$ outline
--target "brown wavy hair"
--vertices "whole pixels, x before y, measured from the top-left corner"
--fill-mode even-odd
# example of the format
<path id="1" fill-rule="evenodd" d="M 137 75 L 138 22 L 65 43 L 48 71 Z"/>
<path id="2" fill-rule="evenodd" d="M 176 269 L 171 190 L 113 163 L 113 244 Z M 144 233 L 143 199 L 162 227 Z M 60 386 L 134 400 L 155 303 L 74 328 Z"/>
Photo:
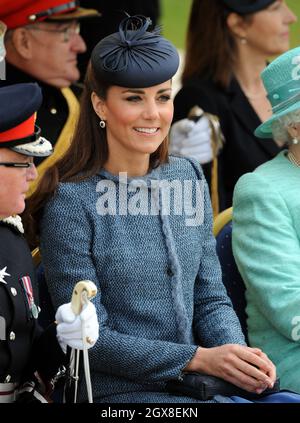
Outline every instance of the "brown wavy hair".
<path id="1" fill-rule="evenodd" d="M 39 232 L 38 228 L 42 215 L 44 206 L 51 198 L 55 194 L 57 187 L 60 182 L 77 182 L 85 180 L 97 174 L 108 159 L 108 146 L 107 142 L 106 131 L 99 127 L 99 118 L 95 112 L 91 100 L 91 95 L 94 91 L 98 96 L 104 100 L 107 98 L 107 92 L 111 85 L 95 77 L 91 64 L 88 68 L 84 84 L 84 87 L 80 103 L 80 115 L 70 147 L 64 156 L 53 165 L 47 169 L 38 186 L 35 192 L 27 201 L 27 205 L 23 217 L 26 235 L 31 248 L 35 247 L 38 243 L 38 238 Z M 168 162 L 168 136 L 156 151 L 150 155 L 150 159 L 149 170 Z"/>
<path id="2" fill-rule="evenodd" d="M 235 39 L 227 24 L 227 18 L 230 12 L 224 5 L 221 0 L 194 0 L 192 4 L 189 20 L 186 41 L 186 52 L 185 63 L 182 78 L 183 83 L 194 77 L 212 78 L 214 82 L 219 84 L 224 87 L 227 87 L 233 75 L 234 64 L 237 58 L 237 44 Z M 252 15 L 243 16 L 243 19 L 250 21 Z"/>

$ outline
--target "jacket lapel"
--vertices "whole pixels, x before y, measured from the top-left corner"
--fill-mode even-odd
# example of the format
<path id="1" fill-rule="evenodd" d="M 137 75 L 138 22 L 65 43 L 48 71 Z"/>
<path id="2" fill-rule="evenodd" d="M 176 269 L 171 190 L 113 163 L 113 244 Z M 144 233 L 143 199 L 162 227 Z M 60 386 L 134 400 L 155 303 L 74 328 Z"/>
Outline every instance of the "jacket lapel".
<path id="1" fill-rule="evenodd" d="M 261 121 L 241 89 L 236 79 L 233 79 L 230 84 L 228 88 L 228 92 L 231 104 L 232 111 L 240 122 L 249 133 L 253 135 L 255 130 L 261 123 Z M 255 138 L 261 149 L 268 153 L 272 158 L 278 153 L 280 149 L 274 141 L 273 139 L 263 139 L 256 137 Z"/>

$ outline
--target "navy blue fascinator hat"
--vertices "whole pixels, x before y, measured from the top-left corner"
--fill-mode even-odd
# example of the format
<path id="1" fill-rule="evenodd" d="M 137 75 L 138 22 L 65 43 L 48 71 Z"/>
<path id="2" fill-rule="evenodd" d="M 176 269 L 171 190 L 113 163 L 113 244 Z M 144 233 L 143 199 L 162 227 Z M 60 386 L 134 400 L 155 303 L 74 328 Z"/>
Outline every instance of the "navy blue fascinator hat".
<path id="1" fill-rule="evenodd" d="M 267 7 L 271 4 L 275 2 L 275 0 L 222 0 L 224 5 L 231 11 L 235 12 L 241 15 L 244 15 L 258 12 L 258 11 L 262 10 Z"/>
<path id="2" fill-rule="evenodd" d="M 111 84 L 130 88 L 144 88 L 160 84 L 172 78 L 179 66 L 179 55 L 174 45 L 169 41 L 161 36 L 156 29 L 154 32 L 148 32 L 147 29 L 151 23 L 150 19 L 140 15 L 125 18 L 120 24 L 119 31 L 108 36 L 101 40 L 95 47 L 92 52 L 91 59 L 92 67 L 96 77 Z"/>

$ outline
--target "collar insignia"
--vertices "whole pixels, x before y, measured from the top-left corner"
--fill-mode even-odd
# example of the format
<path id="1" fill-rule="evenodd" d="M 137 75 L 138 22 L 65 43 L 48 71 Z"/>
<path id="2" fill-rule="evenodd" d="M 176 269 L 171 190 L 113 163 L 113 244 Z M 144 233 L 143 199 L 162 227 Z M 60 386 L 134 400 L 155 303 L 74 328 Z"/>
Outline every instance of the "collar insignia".
<path id="1" fill-rule="evenodd" d="M 3 284 L 7 284 L 7 283 L 4 279 L 5 276 L 12 276 L 6 272 L 7 268 L 7 266 L 5 267 L 1 270 L 0 271 L 0 282 L 5 283 Z"/>

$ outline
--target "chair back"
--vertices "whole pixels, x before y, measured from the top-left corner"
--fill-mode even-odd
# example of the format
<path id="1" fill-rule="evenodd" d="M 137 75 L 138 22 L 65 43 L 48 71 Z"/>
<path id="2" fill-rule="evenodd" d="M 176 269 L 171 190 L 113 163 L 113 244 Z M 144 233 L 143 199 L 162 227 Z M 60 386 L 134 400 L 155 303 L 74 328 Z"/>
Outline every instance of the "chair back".
<path id="1" fill-rule="evenodd" d="M 220 213 L 216 218 L 214 222 L 214 234 L 216 238 L 216 249 L 220 261 L 222 272 L 222 278 L 228 294 L 232 302 L 235 311 L 240 321 L 241 327 L 248 343 L 247 330 L 247 321 L 245 291 L 245 286 L 234 259 L 232 248 L 232 207 Z"/>

